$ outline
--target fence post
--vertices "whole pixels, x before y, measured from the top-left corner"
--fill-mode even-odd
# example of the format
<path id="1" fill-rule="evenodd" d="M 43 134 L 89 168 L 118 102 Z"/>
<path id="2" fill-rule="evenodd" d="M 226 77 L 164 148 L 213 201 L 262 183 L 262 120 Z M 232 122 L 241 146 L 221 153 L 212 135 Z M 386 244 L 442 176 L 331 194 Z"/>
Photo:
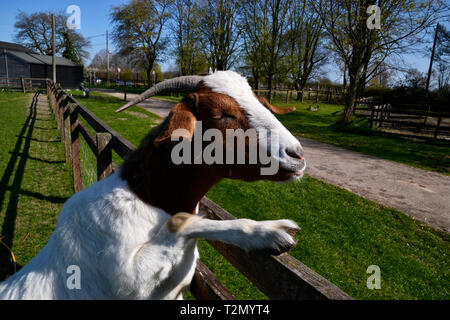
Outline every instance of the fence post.
<path id="1" fill-rule="evenodd" d="M 26 93 L 25 86 L 24 78 L 22 77 L 21 76 L 21 81 L 22 89 L 23 93 Z"/>
<path id="2" fill-rule="evenodd" d="M 125 80 L 124 85 L 124 101 L 127 101 L 127 84 Z"/>
<path id="3" fill-rule="evenodd" d="M 301 103 L 305 102 L 304 101 L 304 90 L 301 90 Z"/>
<path id="4" fill-rule="evenodd" d="M 83 188 L 81 173 L 80 157 L 79 134 L 79 126 L 78 128 L 79 123 L 78 116 L 77 105 L 71 105 L 70 108 L 71 137 L 72 151 L 72 163 L 73 169 L 74 189 L 75 193 L 80 192 Z"/>
<path id="5" fill-rule="evenodd" d="M 111 145 L 112 135 L 109 133 L 97 133 L 97 174 L 98 180 L 102 180 L 109 176 L 112 172 L 112 149 Z"/>
<path id="6" fill-rule="evenodd" d="M 316 93 L 316 105 L 318 103 L 319 99 L 319 90 L 317 90 Z"/>
<path id="7" fill-rule="evenodd" d="M 66 137 L 65 130 L 66 132 L 65 123 L 64 113 L 66 108 L 67 102 L 67 100 L 65 100 L 60 102 L 62 103 L 58 105 L 59 116 L 60 120 L 61 141 L 62 142 L 65 144 L 65 139 Z"/>
<path id="8" fill-rule="evenodd" d="M 383 120 L 384 115 L 384 111 L 385 105 L 383 105 L 385 104 L 381 105 L 381 108 L 379 114 L 379 118 L 378 116 L 379 120 L 377 126 L 381 128 L 382 127 L 382 123 L 384 119 Z"/>
<path id="9" fill-rule="evenodd" d="M 370 125 L 371 130 L 373 128 L 374 116 L 375 111 L 375 107 L 373 106 L 371 109 Z"/>
<path id="10" fill-rule="evenodd" d="M 287 90 L 286 97 L 286 104 L 290 103 L 289 102 L 289 100 L 290 90 Z"/>
<path id="11" fill-rule="evenodd" d="M 63 116 L 64 136 L 65 153 L 66 163 L 70 163 L 71 162 L 70 153 L 70 137 L 69 128 L 70 118 L 69 120 L 70 115 L 70 111 L 71 107 L 74 104 L 70 104 L 64 109 Z"/>
<path id="12" fill-rule="evenodd" d="M 441 123 L 442 118 L 442 114 L 440 114 L 438 120 L 435 130 L 434 135 L 434 140 L 437 140 L 439 128 Z"/>

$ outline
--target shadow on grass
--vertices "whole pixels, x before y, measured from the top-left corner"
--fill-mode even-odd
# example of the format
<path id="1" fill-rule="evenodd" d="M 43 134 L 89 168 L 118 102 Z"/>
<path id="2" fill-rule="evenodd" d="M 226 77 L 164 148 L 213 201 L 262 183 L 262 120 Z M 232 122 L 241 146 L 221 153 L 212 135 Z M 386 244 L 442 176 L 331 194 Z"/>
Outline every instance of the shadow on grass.
<path id="1" fill-rule="evenodd" d="M 34 160 L 49 163 L 54 163 L 46 160 L 33 158 L 29 155 L 30 147 L 33 141 L 48 143 L 53 141 L 43 141 L 32 138 L 35 123 L 37 119 L 37 113 L 36 109 L 38 101 L 39 93 L 35 93 L 30 107 L 29 114 L 18 136 L 8 164 L 0 180 L 0 212 L 7 203 L 5 215 L 1 229 L 0 237 L 5 245 L 12 249 L 18 211 L 19 196 L 23 195 L 35 198 L 44 201 L 60 204 L 65 202 L 67 198 L 44 195 L 40 193 L 21 189 L 22 182 L 24 177 L 25 168 L 28 160 Z M 4 245 L 0 245 L 0 281 L 4 280 L 14 272 L 14 265 L 12 261 L 10 252 L 6 249 Z M 16 266 L 17 272 L 22 266 Z M 14 180 L 9 184 L 12 176 Z M 9 199 L 6 198 L 9 191 Z"/>

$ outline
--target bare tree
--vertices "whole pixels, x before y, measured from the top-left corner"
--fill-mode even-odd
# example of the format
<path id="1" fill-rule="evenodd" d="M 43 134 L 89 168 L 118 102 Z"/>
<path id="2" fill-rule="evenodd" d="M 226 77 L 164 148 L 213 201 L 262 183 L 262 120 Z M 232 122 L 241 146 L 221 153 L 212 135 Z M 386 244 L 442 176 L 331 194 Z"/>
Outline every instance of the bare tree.
<path id="1" fill-rule="evenodd" d="M 205 56 L 202 53 L 198 32 L 198 24 L 199 22 L 197 18 L 193 0 L 175 0 L 173 9 L 171 29 L 175 46 L 174 53 L 181 75 L 189 75 L 203 73 L 208 70 L 208 63 Z"/>
<path id="2" fill-rule="evenodd" d="M 16 17 L 15 30 L 16 28 L 15 41 L 43 55 L 52 55 L 52 12 L 40 12 L 29 14 L 20 11 Z M 74 30 L 68 29 L 66 25 L 66 16 L 62 13 L 56 13 L 56 41 L 55 48 L 58 55 L 68 50 L 69 43 L 72 51 L 76 56 L 79 61 L 89 58 L 89 54 L 87 50 L 90 45 L 90 41 L 86 39 Z"/>
<path id="3" fill-rule="evenodd" d="M 435 13 L 440 9 L 441 1 L 437 0 L 378 0 L 376 4 L 380 10 L 380 19 L 381 25 L 380 29 L 368 27 L 367 22 L 369 15 L 366 10 L 375 3 L 371 0 L 321 0 L 315 3 L 314 8 L 324 23 L 324 27 L 332 41 L 334 49 L 345 64 L 348 74 L 349 82 L 346 100 L 346 107 L 340 121 L 344 123 L 350 122 L 358 96 L 364 88 L 368 80 L 375 74 L 379 64 L 385 61 L 387 57 L 394 53 L 405 52 L 412 43 L 418 40 L 418 36 L 435 21 Z"/>
<path id="4" fill-rule="evenodd" d="M 165 51 L 169 40 L 163 36 L 163 30 L 169 18 L 169 6 L 172 1 L 166 0 L 133 0 L 128 4 L 112 7 L 111 20 L 114 25 L 113 36 L 113 40 L 118 48 L 121 55 L 129 55 L 139 58 L 143 66 L 146 71 L 147 79 L 151 79 L 151 73 L 155 63 Z"/>
<path id="5" fill-rule="evenodd" d="M 436 55 L 436 73 L 438 85 L 438 90 L 443 91 L 449 90 L 450 82 L 450 67 L 449 69 L 450 61 L 450 31 L 448 30 L 443 25 L 439 27 L 438 33 L 438 37 Z"/>
<path id="6" fill-rule="evenodd" d="M 204 53 L 207 58 L 212 69 L 223 70 L 229 69 L 236 62 L 238 45 L 240 41 L 240 29 L 237 25 L 238 17 L 239 1 L 221 0 L 199 0 L 196 6 L 196 14 L 199 24 L 198 26 L 200 39 Z"/>
<path id="7" fill-rule="evenodd" d="M 293 81 L 294 86 L 297 91 L 304 89 L 311 75 L 319 69 L 327 60 L 329 53 L 325 46 L 326 45 L 324 35 L 323 22 L 318 15 L 313 9 L 311 4 L 311 0 L 304 0 L 302 1 L 294 1 L 289 5 L 288 14 L 289 27 L 285 37 L 287 44 L 287 57 L 289 74 Z"/>
<path id="8" fill-rule="evenodd" d="M 244 2 L 242 11 L 243 17 L 243 22 L 242 27 L 244 31 L 246 42 L 250 41 L 250 45 L 246 44 L 247 60 L 250 64 L 249 66 L 255 76 L 259 77 L 259 72 L 266 78 L 270 96 L 273 90 L 275 77 L 281 74 L 285 74 L 286 68 L 285 57 L 286 47 L 284 37 L 288 25 L 287 20 L 288 9 L 291 2 L 290 0 L 248 0 Z"/>

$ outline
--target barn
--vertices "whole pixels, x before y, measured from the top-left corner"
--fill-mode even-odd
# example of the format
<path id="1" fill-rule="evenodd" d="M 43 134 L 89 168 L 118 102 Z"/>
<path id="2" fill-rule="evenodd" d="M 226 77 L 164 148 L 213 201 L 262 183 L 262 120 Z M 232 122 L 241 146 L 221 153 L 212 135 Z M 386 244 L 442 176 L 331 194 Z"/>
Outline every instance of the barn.
<path id="1" fill-rule="evenodd" d="M 6 42 L 0 42 L 0 78 L 52 78 L 52 56 L 40 55 L 20 45 Z M 61 57 L 56 57 L 56 73 L 57 81 L 63 88 L 68 89 L 78 88 L 83 79 L 83 66 Z"/>

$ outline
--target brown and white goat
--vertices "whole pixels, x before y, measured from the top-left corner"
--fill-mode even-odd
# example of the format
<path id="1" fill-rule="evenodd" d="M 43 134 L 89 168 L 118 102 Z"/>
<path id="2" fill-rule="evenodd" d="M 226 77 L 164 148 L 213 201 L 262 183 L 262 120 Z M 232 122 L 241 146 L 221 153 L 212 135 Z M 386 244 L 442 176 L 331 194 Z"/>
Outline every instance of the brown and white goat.
<path id="1" fill-rule="evenodd" d="M 286 109 L 279 109 L 254 95 L 245 78 L 231 71 L 225 71 L 202 77 L 184 77 L 164 82 L 147 91 L 139 98 L 125 106 L 122 110 L 162 91 L 179 90 L 190 92 L 172 111 L 168 117 L 145 138 L 140 146 L 124 163 L 119 170 L 107 178 L 74 195 L 65 204 L 59 217 L 57 226 L 48 243 L 38 255 L 19 272 L 0 285 L 0 299 L 179 299 L 192 280 L 198 256 L 197 239 L 202 238 L 222 241 L 248 250 L 263 249 L 287 250 L 296 243 L 290 234 L 300 228 L 291 220 L 261 221 L 242 219 L 230 221 L 214 221 L 202 218 L 195 214 L 199 202 L 209 190 L 223 178 L 239 179 L 249 181 L 264 179 L 275 181 L 287 181 L 300 179 L 305 168 L 301 145 L 270 112 L 286 113 Z M 179 129 L 184 129 L 182 137 L 194 141 L 196 136 L 204 132 L 195 132 L 195 124 L 201 120 L 203 131 L 214 128 L 226 135 L 227 130 L 256 130 L 258 142 L 264 141 L 263 132 L 276 132 L 279 139 L 275 153 L 272 145 L 270 157 L 279 162 L 279 171 L 271 176 L 261 175 L 262 164 L 174 164 L 171 155 Z M 226 153 L 229 147 L 225 139 L 223 149 Z M 249 160 L 246 148 L 245 159 Z M 260 148 L 268 145 L 261 143 Z"/>

